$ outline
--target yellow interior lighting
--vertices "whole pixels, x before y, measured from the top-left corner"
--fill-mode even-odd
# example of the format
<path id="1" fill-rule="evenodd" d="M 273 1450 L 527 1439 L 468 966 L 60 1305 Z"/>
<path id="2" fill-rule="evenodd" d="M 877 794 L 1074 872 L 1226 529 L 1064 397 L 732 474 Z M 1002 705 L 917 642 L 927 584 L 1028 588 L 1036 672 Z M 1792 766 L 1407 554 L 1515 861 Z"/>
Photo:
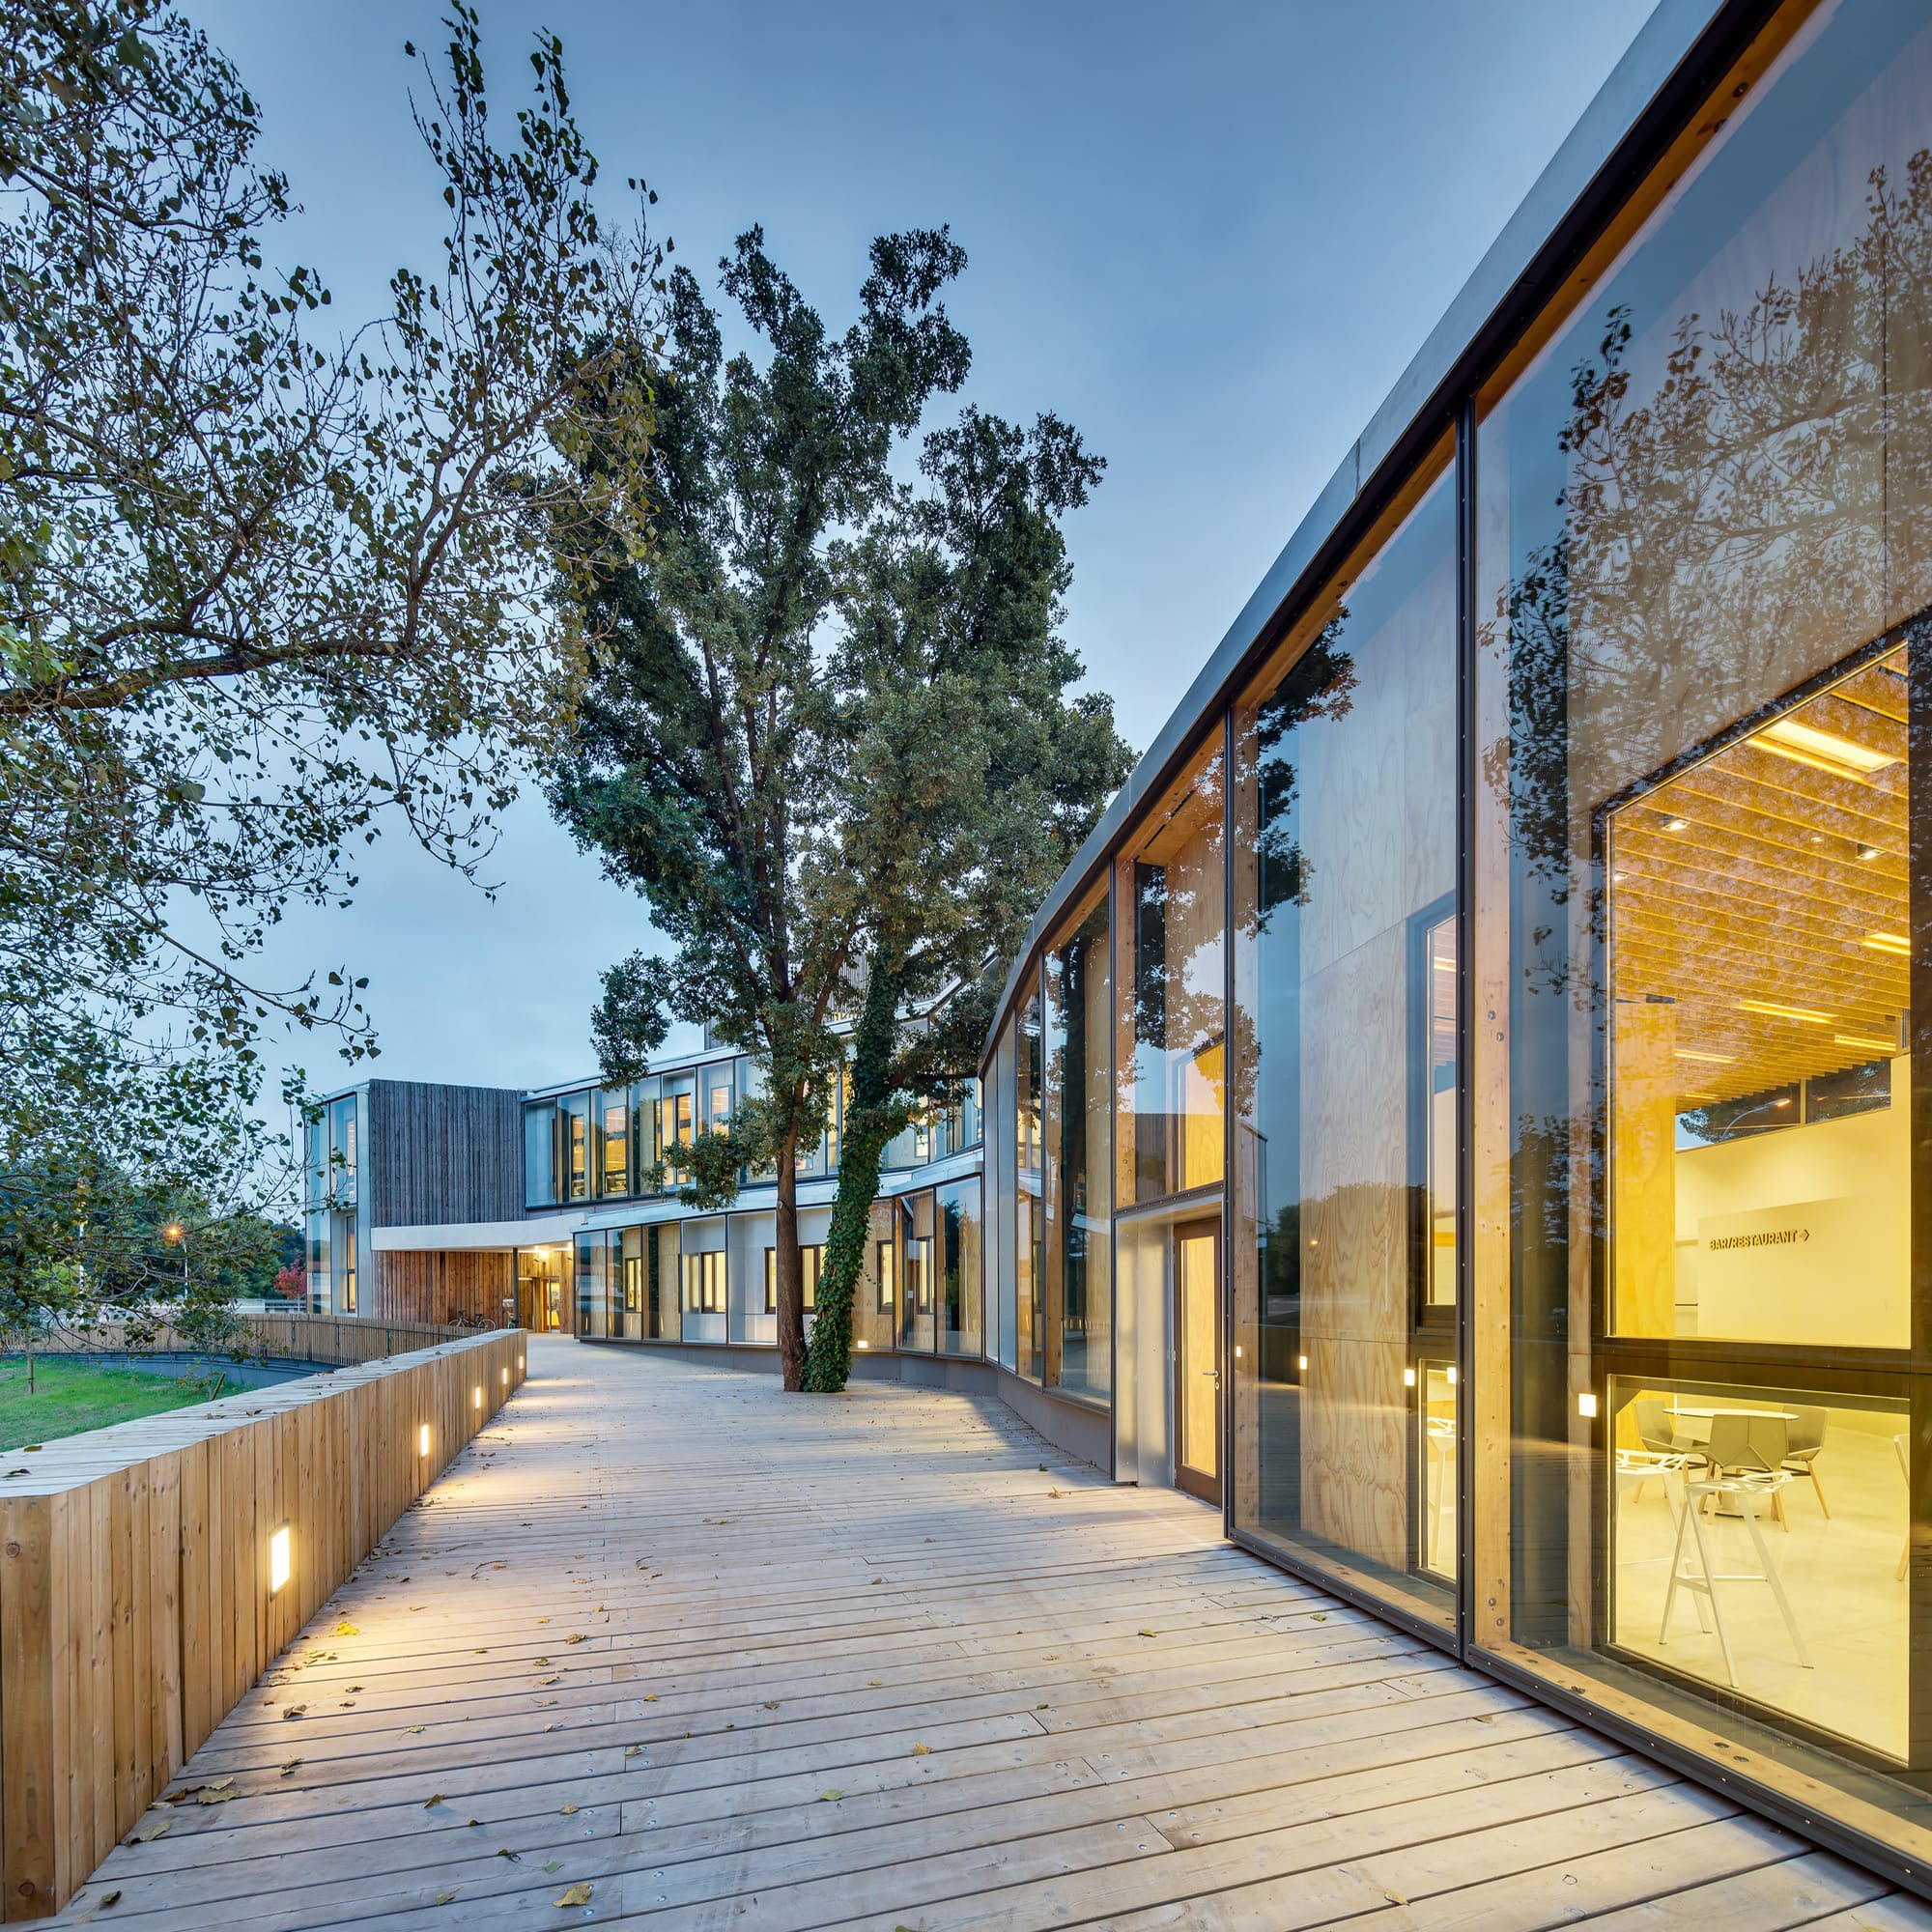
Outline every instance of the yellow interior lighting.
<path id="1" fill-rule="evenodd" d="M 1719 1064 L 1733 1064 L 1736 1056 L 1697 1050 L 1680 1048 L 1674 1050 L 1674 1057 L 1680 1060 Z"/>
<path id="2" fill-rule="evenodd" d="M 1753 1000 L 1741 1000 L 1736 1003 L 1738 1010 L 1768 1016 L 1788 1019 L 1807 1024 L 1827 1024 L 1836 1016 L 1831 1011 L 1804 1009 L 1773 1002 Z"/>
<path id="3" fill-rule="evenodd" d="M 1834 1034 L 1833 1038 L 1835 1043 L 1867 1050 L 1879 1055 L 1893 1056 L 1898 1050 L 1895 1042 L 1864 1037 Z"/>
<path id="4" fill-rule="evenodd" d="M 1762 749 L 1791 760 L 1844 777 L 1864 780 L 1898 761 L 1895 757 L 1839 735 L 1786 717 L 1767 725 L 1751 740 Z"/>
<path id="5" fill-rule="evenodd" d="M 1869 949 L 1895 955 L 1910 955 L 1910 941 L 1905 936 L 1884 931 L 1873 931 L 1864 936 L 1861 944 Z"/>

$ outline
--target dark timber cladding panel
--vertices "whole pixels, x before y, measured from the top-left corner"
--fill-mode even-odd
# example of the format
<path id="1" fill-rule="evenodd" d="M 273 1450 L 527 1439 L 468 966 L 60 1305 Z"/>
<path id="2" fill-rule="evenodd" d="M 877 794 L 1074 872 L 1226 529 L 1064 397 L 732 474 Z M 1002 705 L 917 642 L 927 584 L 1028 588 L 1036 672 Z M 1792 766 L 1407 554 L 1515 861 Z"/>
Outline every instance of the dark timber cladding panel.
<path id="1" fill-rule="evenodd" d="M 515 1090 L 380 1080 L 370 1082 L 360 1162 L 361 1206 L 371 1228 L 520 1219 L 524 1210 L 521 1096 Z"/>
<path id="2" fill-rule="evenodd" d="M 378 1251 L 375 1255 L 375 1290 L 365 1306 L 366 1317 L 387 1322 L 451 1323 L 464 1317 L 502 1320 L 504 1301 L 515 1293 L 510 1253 L 446 1250 L 440 1251 Z"/>

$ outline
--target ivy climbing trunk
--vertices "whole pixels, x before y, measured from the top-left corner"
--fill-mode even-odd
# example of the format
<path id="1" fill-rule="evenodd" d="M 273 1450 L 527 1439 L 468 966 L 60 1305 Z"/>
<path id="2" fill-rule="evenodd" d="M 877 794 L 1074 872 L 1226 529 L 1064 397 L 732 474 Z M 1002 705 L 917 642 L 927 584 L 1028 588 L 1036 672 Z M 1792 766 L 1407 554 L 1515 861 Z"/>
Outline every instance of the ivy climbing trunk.
<path id="1" fill-rule="evenodd" d="M 890 1075 L 896 1036 L 897 1006 L 905 976 L 875 957 L 854 1037 L 851 1099 L 841 1139 L 838 1184 L 802 1386 L 810 1392 L 834 1393 L 843 1390 L 850 1373 L 853 1301 L 864 1262 L 885 1148 L 905 1123 L 906 1108 L 892 1105 Z"/>

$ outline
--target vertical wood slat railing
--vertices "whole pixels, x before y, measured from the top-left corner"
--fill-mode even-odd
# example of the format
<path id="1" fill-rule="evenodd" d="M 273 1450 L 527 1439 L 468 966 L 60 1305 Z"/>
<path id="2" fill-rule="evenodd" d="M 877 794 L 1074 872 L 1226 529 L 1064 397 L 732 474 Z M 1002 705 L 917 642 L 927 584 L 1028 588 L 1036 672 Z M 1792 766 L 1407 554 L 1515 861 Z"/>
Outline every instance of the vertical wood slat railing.
<path id="1" fill-rule="evenodd" d="M 13 1922 L 57 1912 L 266 1668 L 398 1519 L 524 1381 L 525 1335 L 501 1329 L 305 1378 L 0 1456 L 0 1918 Z M 282 1588 L 270 1590 L 270 1538 L 288 1525 L 292 1573 Z"/>

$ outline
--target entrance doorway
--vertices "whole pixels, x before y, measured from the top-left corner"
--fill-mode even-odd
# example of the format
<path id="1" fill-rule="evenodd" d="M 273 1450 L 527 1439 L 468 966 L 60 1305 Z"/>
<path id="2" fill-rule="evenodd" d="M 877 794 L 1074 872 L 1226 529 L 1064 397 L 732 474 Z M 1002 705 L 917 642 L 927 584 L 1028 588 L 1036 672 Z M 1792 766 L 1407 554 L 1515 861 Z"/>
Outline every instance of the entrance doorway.
<path id="1" fill-rule="evenodd" d="M 1175 1285 L 1176 1381 L 1176 1483 L 1179 1488 L 1218 1505 L 1222 1495 L 1220 1453 L 1221 1372 L 1221 1231 L 1218 1219 L 1178 1224 L 1173 1235 L 1173 1277 Z"/>

